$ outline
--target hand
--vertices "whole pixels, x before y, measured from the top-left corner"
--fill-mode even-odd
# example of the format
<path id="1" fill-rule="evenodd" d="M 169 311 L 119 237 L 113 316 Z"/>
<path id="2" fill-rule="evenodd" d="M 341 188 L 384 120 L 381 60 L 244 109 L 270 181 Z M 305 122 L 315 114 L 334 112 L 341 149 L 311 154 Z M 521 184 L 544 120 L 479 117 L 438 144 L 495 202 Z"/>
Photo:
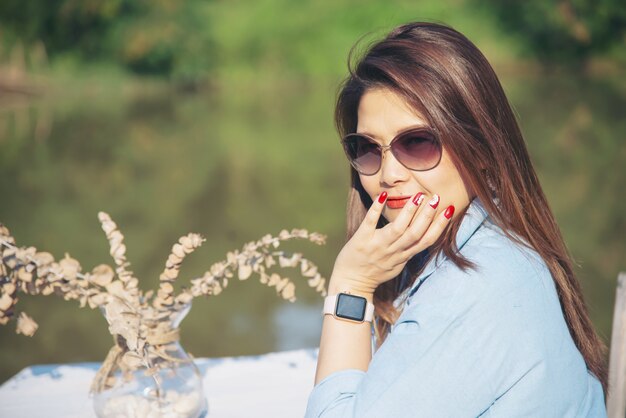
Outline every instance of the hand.
<path id="1" fill-rule="evenodd" d="M 371 296 L 379 285 L 397 276 L 411 257 L 432 245 L 442 233 L 449 221 L 447 215 L 451 218 L 454 211 L 454 205 L 436 216 L 437 210 L 430 205 L 440 199 L 436 194 L 428 202 L 423 194 L 419 193 L 407 202 L 396 219 L 380 229 L 375 229 L 385 204 L 386 196 L 381 203 L 379 198 L 374 201 L 356 232 L 341 250 L 335 262 L 329 285 L 329 294 L 348 289 L 363 296 Z M 419 206 L 413 202 L 418 200 Z"/>

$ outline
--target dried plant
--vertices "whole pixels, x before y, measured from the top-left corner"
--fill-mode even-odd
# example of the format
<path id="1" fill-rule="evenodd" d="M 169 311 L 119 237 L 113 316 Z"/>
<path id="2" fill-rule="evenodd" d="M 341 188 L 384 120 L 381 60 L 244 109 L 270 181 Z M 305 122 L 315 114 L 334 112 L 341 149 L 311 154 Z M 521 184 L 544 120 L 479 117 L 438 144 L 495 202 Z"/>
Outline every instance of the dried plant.
<path id="1" fill-rule="evenodd" d="M 179 340 L 176 319 L 181 312 L 188 309 L 193 297 L 218 295 L 235 275 L 241 280 L 247 280 L 255 272 L 262 283 L 275 288 L 278 294 L 291 302 L 295 301 L 295 285 L 290 279 L 266 271 L 273 266 L 286 267 L 300 267 L 301 274 L 308 279 L 308 284 L 325 297 L 325 281 L 314 264 L 299 253 L 288 253 L 276 250 L 282 241 L 294 239 L 306 239 L 318 245 L 325 244 L 325 235 L 310 233 L 303 229 L 282 230 L 277 237 L 267 234 L 258 241 L 245 244 L 241 251 L 228 252 L 225 260 L 215 263 L 202 277 L 191 280 L 191 287 L 184 287 L 176 294 L 173 285 L 179 274 L 179 269 L 185 257 L 199 247 L 205 241 L 200 235 L 192 233 L 182 237 L 173 246 L 162 273 L 157 291 L 142 292 L 139 288 L 139 281 L 129 269 L 123 235 L 107 213 L 100 212 L 98 216 L 110 245 L 110 253 L 115 263 L 115 269 L 105 264 L 98 265 L 89 272 L 83 272 L 80 263 L 66 254 L 58 263 L 50 253 L 40 252 L 35 247 L 18 247 L 7 228 L 0 223 L 0 246 L 2 262 L 0 266 L 0 324 L 5 325 L 14 315 L 19 292 L 31 295 L 58 295 L 67 300 L 78 300 L 81 307 L 100 308 L 104 314 L 115 343 L 93 381 L 92 391 L 97 392 L 113 385 L 110 372 L 113 367 L 119 367 L 125 376 L 142 365 L 151 373 L 155 373 L 159 366 L 175 359 L 168 354 L 168 350 L 176 350 L 173 344 Z M 32 336 L 37 329 L 37 323 L 22 311 L 17 318 L 17 333 Z"/>

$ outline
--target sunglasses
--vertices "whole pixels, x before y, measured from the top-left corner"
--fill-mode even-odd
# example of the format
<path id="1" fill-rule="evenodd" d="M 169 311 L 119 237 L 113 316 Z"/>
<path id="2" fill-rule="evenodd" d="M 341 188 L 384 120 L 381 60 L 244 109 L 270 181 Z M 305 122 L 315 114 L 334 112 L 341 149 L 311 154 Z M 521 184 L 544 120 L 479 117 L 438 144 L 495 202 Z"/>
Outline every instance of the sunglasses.
<path id="1" fill-rule="evenodd" d="M 349 162 L 360 174 L 367 175 L 376 174 L 382 166 L 383 154 L 386 149 L 390 149 L 395 158 L 408 169 L 416 171 L 424 171 L 432 169 L 438 165 L 441 159 L 442 153 L 441 143 L 431 128 L 421 127 L 402 132 L 398 135 L 387 145 L 381 145 L 372 138 L 366 135 L 358 133 L 352 133 L 345 136 L 341 141 Z"/>

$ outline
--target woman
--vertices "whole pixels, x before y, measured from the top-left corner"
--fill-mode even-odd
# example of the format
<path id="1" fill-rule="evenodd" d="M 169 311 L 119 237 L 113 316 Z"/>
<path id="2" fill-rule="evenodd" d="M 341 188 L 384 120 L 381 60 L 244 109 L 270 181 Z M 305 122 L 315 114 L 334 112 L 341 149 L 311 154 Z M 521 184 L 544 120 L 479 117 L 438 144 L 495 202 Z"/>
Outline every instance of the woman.
<path id="1" fill-rule="evenodd" d="M 352 186 L 348 205 L 348 241 L 336 259 L 328 288 L 315 383 L 307 407 L 306 417 L 598 417 L 606 416 L 604 400 L 607 384 L 604 344 L 594 332 L 568 253 L 531 163 L 519 128 L 495 73 L 479 50 L 463 35 L 448 27 L 429 23 L 412 23 L 397 28 L 371 47 L 351 71 L 338 96 L 335 119 L 351 169 Z M 372 327 L 376 345 L 372 358 Z"/>

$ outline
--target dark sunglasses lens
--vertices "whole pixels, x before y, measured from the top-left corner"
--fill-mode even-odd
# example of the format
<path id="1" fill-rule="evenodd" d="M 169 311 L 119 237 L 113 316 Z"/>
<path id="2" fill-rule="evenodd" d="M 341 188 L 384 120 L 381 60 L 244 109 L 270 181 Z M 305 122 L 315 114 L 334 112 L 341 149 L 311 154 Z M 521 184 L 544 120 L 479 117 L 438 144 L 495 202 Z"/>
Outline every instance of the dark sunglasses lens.
<path id="1" fill-rule="evenodd" d="M 422 171 L 432 169 L 438 164 L 441 157 L 441 147 L 434 135 L 428 132 L 419 132 L 415 133 L 409 133 L 395 141 L 392 146 L 393 152 L 397 159 L 409 169 Z"/>
<path id="2" fill-rule="evenodd" d="M 351 163 L 356 170 L 363 174 L 373 174 L 379 170 L 381 159 L 381 154 L 379 146 L 362 136 L 353 134 L 346 137 L 343 142 L 346 153 Z"/>

